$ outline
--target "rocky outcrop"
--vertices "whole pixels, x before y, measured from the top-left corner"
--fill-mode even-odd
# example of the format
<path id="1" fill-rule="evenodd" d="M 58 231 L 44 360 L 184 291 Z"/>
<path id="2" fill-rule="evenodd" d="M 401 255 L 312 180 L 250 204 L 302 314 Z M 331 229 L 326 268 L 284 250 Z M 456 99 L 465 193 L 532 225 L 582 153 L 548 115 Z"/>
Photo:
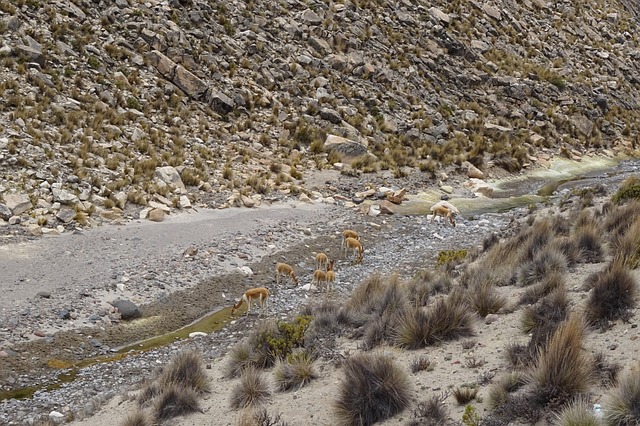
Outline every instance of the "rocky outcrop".
<path id="1" fill-rule="evenodd" d="M 138 217 L 157 194 L 167 198 L 171 207 L 247 205 L 240 197 L 227 201 L 236 190 L 255 202 L 255 194 L 277 199 L 300 193 L 303 173 L 326 167 L 354 177 L 365 171 L 373 181 L 386 179 L 374 171 L 391 170 L 398 179 L 418 173 L 429 162 L 431 184 L 436 185 L 437 172 L 464 173 L 453 159 L 467 158 L 489 177 L 494 167 L 514 172 L 547 164 L 558 153 L 579 160 L 585 156 L 635 152 L 640 120 L 640 47 L 637 42 L 638 8 L 632 1 L 614 0 L 604 10 L 599 4 L 536 1 L 450 2 L 438 0 L 427 5 L 393 1 L 358 7 L 350 3 L 265 2 L 218 4 L 173 1 L 126 2 L 99 1 L 51 2 L 44 8 L 10 3 L 0 12 L 3 100 L 0 106 L 0 203 L 0 217 L 15 224 L 41 223 L 45 233 L 63 223 L 64 229 Z M 7 195 L 23 194 L 31 201 L 7 219 Z M 183 184 L 168 183 L 155 175 L 156 168 L 173 167 Z M 78 214 L 69 221 L 63 206 L 75 209 Z M 471 178 L 484 178 L 472 168 Z M 360 156 L 354 167 L 345 164 Z"/>

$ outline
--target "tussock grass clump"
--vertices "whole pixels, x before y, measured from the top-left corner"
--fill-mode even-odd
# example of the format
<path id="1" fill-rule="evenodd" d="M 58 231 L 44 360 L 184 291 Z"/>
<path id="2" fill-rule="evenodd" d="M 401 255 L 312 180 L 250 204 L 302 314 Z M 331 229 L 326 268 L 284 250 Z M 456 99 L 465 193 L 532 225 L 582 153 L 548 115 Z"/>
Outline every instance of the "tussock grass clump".
<path id="1" fill-rule="evenodd" d="M 637 219 L 622 234 L 613 239 L 612 244 L 612 248 L 613 256 L 612 263 L 622 265 L 635 270 L 640 264 L 640 219 Z"/>
<path id="2" fill-rule="evenodd" d="M 507 301 L 506 297 L 499 294 L 489 274 L 482 274 L 469 288 L 467 292 L 468 301 L 471 309 L 477 313 L 482 317 L 485 317 L 489 314 L 496 313 L 506 305 Z"/>
<path id="3" fill-rule="evenodd" d="M 201 411 L 199 404 L 197 392 L 194 389 L 181 386 L 171 382 L 167 387 L 163 389 L 161 393 L 156 399 L 155 410 L 156 418 L 160 420 L 166 420 L 175 417 L 193 412 Z"/>
<path id="4" fill-rule="evenodd" d="M 448 412 L 444 404 L 447 394 L 435 395 L 424 401 L 418 402 L 415 409 L 412 412 L 412 419 L 409 421 L 408 426 L 420 426 L 424 425 L 437 426 L 443 426 L 449 424 L 449 419 Z"/>
<path id="5" fill-rule="evenodd" d="M 532 260 L 525 262 L 521 267 L 519 271 L 519 283 L 523 286 L 527 286 L 539 282 L 548 274 L 555 272 L 565 273 L 567 270 L 567 260 L 562 252 L 550 246 L 546 246 L 542 251 L 536 253 Z"/>
<path id="6" fill-rule="evenodd" d="M 568 307 L 568 300 L 567 291 L 565 286 L 559 286 L 537 303 L 524 309 L 521 318 L 521 325 L 524 332 L 528 333 L 533 332 L 537 329 L 549 324 L 558 324 L 566 318 Z"/>
<path id="7" fill-rule="evenodd" d="M 531 374 L 534 400 L 542 405 L 553 404 L 563 404 L 578 394 L 586 391 L 593 377 L 593 362 L 583 348 L 583 344 L 585 329 L 585 325 L 579 316 L 575 315 L 560 325 L 547 344 L 545 348 L 540 350 L 536 364 Z"/>
<path id="8" fill-rule="evenodd" d="M 278 413 L 272 416 L 264 407 L 256 409 L 250 407 L 243 410 L 242 411 L 238 420 L 235 426 L 289 426 L 282 418 L 282 414 Z"/>
<path id="9" fill-rule="evenodd" d="M 556 415 L 554 425 L 559 426 L 599 426 L 602 424 L 599 418 L 596 416 L 590 403 L 587 398 L 577 398 L 566 406 L 558 413 Z"/>
<path id="10" fill-rule="evenodd" d="M 383 277 L 379 274 L 374 274 L 370 276 L 356 287 L 346 305 L 347 309 L 351 312 L 363 315 L 370 314 L 374 312 L 377 306 L 377 302 L 385 292 L 385 288 L 386 286 Z"/>
<path id="11" fill-rule="evenodd" d="M 604 418 L 607 425 L 613 425 L 628 426 L 640 424 L 640 365 L 636 363 L 635 368 L 622 378 L 618 386 L 611 391 L 607 396 L 603 406 Z"/>
<path id="12" fill-rule="evenodd" d="M 560 272 L 551 272 L 544 277 L 540 282 L 529 287 L 523 292 L 519 300 L 519 304 L 531 304 L 535 303 L 558 288 L 566 286 L 565 275 Z"/>
<path id="13" fill-rule="evenodd" d="M 544 252 L 544 249 L 554 236 L 553 224 L 550 219 L 545 218 L 541 220 L 535 221 L 531 227 L 523 231 L 524 232 L 525 240 L 523 244 L 521 261 L 530 261 L 535 259 L 539 253 Z"/>
<path id="14" fill-rule="evenodd" d="M 256 362 L 256 357 L 254 350 L 253 343 L 248 340 L 244 340 L 234 346 L 229 350 L 228 360 L 224 367 L 223 371 L 224 377 L 228 378 L 228 379 L 236 377 L 242 373 L 248 366 L 255 366 Z"/>
<path id="15" fill-rule="evenodd" d="M 201 357 L 196 351 L 184 351 L 175 356 L 164 370 L 160 378 L 159 383 L 162 388 L 174 384 L 184 387 L 190 388 L 199 393 L 210 391 L 210 383 Z"/>
<path id="16" fill-rule="evenodd" d="M 454 388 L 453 395 L 459 405 L 465 405 L 467 404 L 476 398 L 478 391 L 477 387 L 462 386 L 455 389 Z"/>
<path id="17" fill-rule="evenodd" d="M 572 237 L 575 242 L 577 247 L 580 251 L 581 255 L 580 260 L 586 263 L 595 263 L 602 262 L 605 254 L 603 242 L 601 239 L 602 232 L 594 222 L 589 224 L 578 227 Z"/>
<path id="18" fill-rule="evenodd" d="M 416 357 L 411 361 L 410 365 L 410 369 L 413 374 L 424 370 L 431 371 L 435 368 L 432 362 L 426 355 L 421 355 Z"/>
<path id="19" fill-rule="evenodd" d="M 230 404 L 233 409 L 244 408 L 259 405 L 267 401 L 272 396 L 269 385 L 256 368 L 249 367 L 245 369 L 240 378 L 240 383 L 237 384 L 232 391 Z"/>
<path id="20" fill-rule="evenodd" d="M 488 403 L 491 408 L 496 408 L 505 403 L 508 398 L 508 394 L 516 391 L 525 385 L 526 381 L 523 375 L 515 370 L 502 376 L 490 387 L 488 397 Z"/>
<path id="21" fill-rule="evenodd" d="M 287 361 L 281 361 L 276 364 L 273 374 L 277 388 L 282 391 L 289 390 L 295 388 L 299 389 L 310 383 L 313 379 L 317 378 L 317 373 L 314 365 L 314 361 L 310 356 L 303 352 L 293 355 L 291 355 Z"/>
<path id="22" fill-rule="evenodd" d="M 607 213 L 604 223 L 604 227 L 611 235 L 611 241 L 613 241 L 625 232 L 635 221 L 640 215 L 640 200 L 633 200 L 623 206 L 617 207 L 612 207 Z"/>
<path id="23" fill-rule="evenodd" d="M 391 357 L 377 354 L 358 354 L 351 357 L 344 362 L 343 367 L 345 376 L 339 387 L 339 395 L 335 405 L 337 421 L 339 425 L 369 425 L 389 418 L 401 412 L 408 406 L 410 398 L 410 383 L 405 372 L 396 365 Z"/>
<path id="24" fill-rule="evenodd" d="M 586 316 L 589 321 L 596 324 L 627 317 L 630 311 L 636 304 L 635 300 L 637 284 L 627 268 L 618 264 L 614 264 L 595 275 L 595 281 L 586 308 Z"/>
<path id="25" fill-rule="evenodd" d="M 460 290 L 451 294 L 445 299 L 440 299 L 428 308 L 408 309 L 400 320 L 395 335 L 395 341 L 397 345 L 410 349 L 418 349 L 442 341 L 452 340 L 473 335 L 472 325 L 474 317 L 465 301 L 465 296 Z"/>
<path id="26" fill-rule="evenodd" d="M 156 424 L 152 416 L 145 411 L 137 410 L 127 416 L 120 426 L 153 426 Z"/>

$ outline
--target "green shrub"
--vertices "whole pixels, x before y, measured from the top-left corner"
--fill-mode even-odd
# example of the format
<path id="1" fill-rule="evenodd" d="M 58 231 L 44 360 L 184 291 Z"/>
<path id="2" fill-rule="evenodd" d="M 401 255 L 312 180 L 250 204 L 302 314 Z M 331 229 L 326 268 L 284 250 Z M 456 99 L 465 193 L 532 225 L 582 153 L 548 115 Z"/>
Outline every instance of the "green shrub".
<path id="1" fill-rule="evenodd" d="M 640 199 L 640 176 L 631 176 L 623 182 L 621 186 L 612 197 L 612 201 L 618 204 L 622 204 L 630 199 Z"/>
<path id="2" fill-rule="evenodd" d="M 443 265 L 454 262 L 459 263 L 466 258 L 468 253 L 464 248 L 463 250 L 443 250 L 438 253 L 436 261 L 438 265 Z"/>

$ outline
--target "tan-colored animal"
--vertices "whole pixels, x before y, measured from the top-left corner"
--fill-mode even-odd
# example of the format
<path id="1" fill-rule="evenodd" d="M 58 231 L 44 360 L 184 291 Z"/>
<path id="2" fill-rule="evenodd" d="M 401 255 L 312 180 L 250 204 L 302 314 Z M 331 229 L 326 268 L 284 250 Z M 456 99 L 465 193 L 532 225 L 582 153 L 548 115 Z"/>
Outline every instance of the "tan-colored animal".
<path id="1" fill-rule="evenodd" d="M 313 277 L 312 284 L 315 284 L 320 291 L 321 283 L 326 283 L 326 271 L 322 270 L 315 270 L 313 274 Z"/>
<path id="2" fill-rule="evenodd" d="M 334 266 L 334 260 L 331 260 L 325 275 L 326 281 L 327 292 L 331 291 L 333 286 L 335 285 L 335 281 L 336 277 L 335 271 L 333 270 Z"/>
<path id="3" fill-rule="evenodd" d="M 328 261 L 329 263 L 328 256 L 324 253 L 321 252 L 317 254 L 315 260 L 316 258 L 317 269 L 327 269 Z"/>
<path id="4" fill-rule="evenodd" d="M 440 201 L 432 206 L 430 209 L 433 214 L 430 222 L 433 223 L 436 217 L 439 216 L 444 217 L 445 221 L 448 220 L 452 227 L 456 227 L 455 216 L 460 213 L 458 209 L 450 203 L 446 201 Z"/>
<path id="5" fill-rule="evenodd" d="M 285 263 L 279 262 L 276 265 L 276 283 L 279 284 L 281 274 L 282 275 L 287 276 L 298 286 L 299 282 L 293 270 L 293 267 Z"/>
<path id="6" fill-rule="evenodd" d="M 347 238 L 353 238 L 357 240 L 360 240 L 359 234 L 354 230 L 348 229 L 343 231 L 342 236 L 343 236 L 342 241 L 341 247 L 343 252 L 346 252 L 347 248 L 346 246 L 346 242 Z"/>
<path id="7" fill-rule="evenodd" d="M 268 303 L 269 291 L 263 287 L 258 288 L 253 288 L 246 291 L 238 302 L 232 307 L 231 314 L 234 314 L 235 311 L 242 306 L 243 303 L 248 303 L 248 308 L 246 313 L 247 317 L 251 311 L 253 303 L 258 302 L 260 305 L 260 315 L 263 316 L 263 309 L 268 315 Z"/>
<path id="8" fill-rule="evenodd" d="M 354 238 L 350 237 L 346 239 L 346 246 L 347 252 L 350 251 L 354 252 L 354 256 L 360 264 L 363 260 L 363 247 L 359 240 L 358 240 Z"/>

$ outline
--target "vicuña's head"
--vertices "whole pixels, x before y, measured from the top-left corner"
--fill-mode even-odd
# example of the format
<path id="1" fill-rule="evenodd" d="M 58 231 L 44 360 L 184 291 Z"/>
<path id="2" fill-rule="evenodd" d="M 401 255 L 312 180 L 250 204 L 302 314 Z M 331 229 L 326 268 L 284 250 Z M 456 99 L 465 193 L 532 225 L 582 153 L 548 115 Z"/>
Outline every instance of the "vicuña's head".
<path id="1" fill-rule="evenodd" d="M 329 263 L 329 267 L 328 265 L 327 271 L 333 271 L 334 265 L 334 260 L 330 260 Z"/>
<path id="2" fill-rule="evenodd" d="M 233 315 L 236 310 L 242 305 L 243 301 L 242 298 L 241 300 L 233 305 L 231 311 L 231 315 Z"/>

